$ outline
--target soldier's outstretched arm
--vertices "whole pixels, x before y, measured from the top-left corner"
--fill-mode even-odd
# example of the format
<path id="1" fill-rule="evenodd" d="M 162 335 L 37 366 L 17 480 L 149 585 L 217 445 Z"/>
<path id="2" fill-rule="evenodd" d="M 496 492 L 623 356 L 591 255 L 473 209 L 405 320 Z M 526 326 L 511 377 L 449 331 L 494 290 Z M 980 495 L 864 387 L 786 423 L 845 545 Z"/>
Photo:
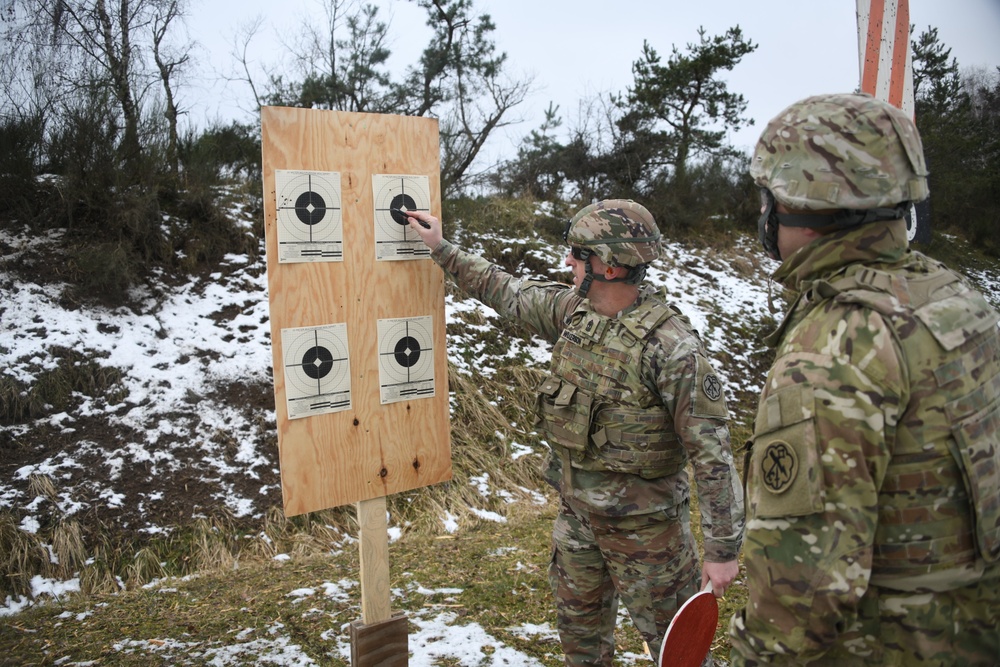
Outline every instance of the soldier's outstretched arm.
<path id="1" fill-rule="evenodd" d="M 440 220 L 427 212 L 411 210 L 408 214 L 410 227 L 432 251 L 431 257 L 464 290 L 505 317 L 517 320 L 535 333 L 549 341 L 555 341 L 565 325 L 566 318 L 572 313 L 582 300 L 570 286 L 550 281 L 523 280 L 506 272 L 500 267 L 477 255 L 466 252 L 444 239 Z"/>

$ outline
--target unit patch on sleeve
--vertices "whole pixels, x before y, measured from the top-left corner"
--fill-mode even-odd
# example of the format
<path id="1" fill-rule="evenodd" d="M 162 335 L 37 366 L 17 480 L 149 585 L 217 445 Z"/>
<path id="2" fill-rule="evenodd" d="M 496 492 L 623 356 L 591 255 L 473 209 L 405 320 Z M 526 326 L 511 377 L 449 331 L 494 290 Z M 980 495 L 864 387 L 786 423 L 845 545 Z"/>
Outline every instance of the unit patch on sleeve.
<path id="1" fill-rule="evenodd" d="M 729 414 L 721 379 L 715 372 L 710 363 L 705 357 L 698 355 L 696 359 L 696 376 L 691 390 L 692 394 L 692 413 L 696 416 L 729 419 Z"/>
<path id="2" fill-rule="evenodd" d="M 780 494 L 790 488 L 798 472 L 798 460 L 794 449 L 784 442 L 775 440 L 767 445 L 761 461 L 761 469 L 763 484 L 769 491 L 775 494 Z"/>
<path id="3" fill-rule="evenodd" d="M 705 375 L 703 382 L 703 388 L 706 395 L 709 399 L 715 401 L 722 397 L 722 385 L 718 378 L 715 374 Z"/>

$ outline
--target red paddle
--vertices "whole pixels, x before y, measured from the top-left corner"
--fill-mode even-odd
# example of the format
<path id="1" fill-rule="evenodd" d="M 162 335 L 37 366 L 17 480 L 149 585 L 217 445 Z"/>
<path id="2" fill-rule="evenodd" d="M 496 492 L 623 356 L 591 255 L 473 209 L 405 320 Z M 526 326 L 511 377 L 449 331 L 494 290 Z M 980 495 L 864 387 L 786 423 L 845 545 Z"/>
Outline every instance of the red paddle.
<path id="1" fill-rule="evenodd" d="M 659 655 L 658 667 L 700 667 L 708 654 L 718 625 L 718 603 L 712 591 L 712 585 L 710 581 L 704 589 L 687 600 L 676 613 L 666 631 Z"/>

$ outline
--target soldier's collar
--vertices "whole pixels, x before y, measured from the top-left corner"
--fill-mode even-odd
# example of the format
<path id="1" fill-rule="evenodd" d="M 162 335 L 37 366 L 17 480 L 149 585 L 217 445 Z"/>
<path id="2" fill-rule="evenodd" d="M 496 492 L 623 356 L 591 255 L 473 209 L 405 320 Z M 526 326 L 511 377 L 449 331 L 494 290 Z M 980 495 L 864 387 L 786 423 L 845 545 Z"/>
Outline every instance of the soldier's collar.
<path id="1" fill-rule="evenodd" d="M 893 263 L 899 260 L 907 250 L 908 244 L 905 219 L 872 223 L 856 228 L 824 235 L 801 248 L 784 261 L 773 275 L 774 280 L 796 291 L 800 291 L 800 287 L 803 282 L 838 271 L 848 264 L 877 262 L 882 263 Z"/>

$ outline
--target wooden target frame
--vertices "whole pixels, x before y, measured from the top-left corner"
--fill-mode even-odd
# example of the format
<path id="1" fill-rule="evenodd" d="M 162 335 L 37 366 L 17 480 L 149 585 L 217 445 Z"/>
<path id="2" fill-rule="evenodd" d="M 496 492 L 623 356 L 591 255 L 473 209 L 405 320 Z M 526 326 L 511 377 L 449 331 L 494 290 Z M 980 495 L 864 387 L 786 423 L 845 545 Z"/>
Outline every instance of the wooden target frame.
<path id="1" fill-rule="evenodd" d="M 376 204 L 372 181 L 375 175 L 415 175 L 426 179 L 430 211 L 441 213 L 438 125 L 436 119 L 263 106 L 261 114 L 264 215 L 278 441 L 284 511 L 289 516 L 374 499 L 451 479 L 448 375 L 446 358 L 443 272 L 427 256 L 401 261 L 376 260 Z M 340 189 L 336 212 L 343 244 L 331 244 L 337 261 L 279 262 L 277 170 L 338 173 Z M 349 354 L 350 402 L 340 395 L 331 411 L 289 418 L 288 391 L 299 391 L 294 364 L 287 364 L 282 343 L 282 331 L 345 324 Z M 380 382 L 379 321 L 408 319 L 430 324 L 419 338 L 425 355 L 433 354 L 433 365 L 423 369 L 434 377 L 433 392 L 414 392 L 412 398 L 383 403 Z M 311 357 L 311 361 L 348 372 L 342 349 L 332 359 Z M 316 187 L 329 200 L 331 191 Z"/>

